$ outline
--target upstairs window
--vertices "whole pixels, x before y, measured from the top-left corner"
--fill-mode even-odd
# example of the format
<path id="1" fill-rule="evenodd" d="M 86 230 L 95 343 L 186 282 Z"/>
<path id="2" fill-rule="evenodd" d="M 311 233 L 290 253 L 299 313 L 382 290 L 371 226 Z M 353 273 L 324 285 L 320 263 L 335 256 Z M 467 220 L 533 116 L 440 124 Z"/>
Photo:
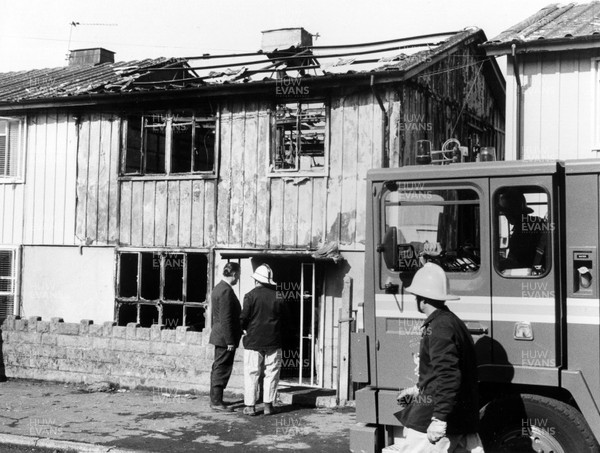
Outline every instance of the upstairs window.
<path id="1" fill-rule="evenodd" d="M 122 173 L 126 175 L 175 174 L 215 174 L 216 148 L 216 128 L 217 122 L 216 115 L 208 115 L 194 111 L 183 110 L 131 115 L 127 116 L 125 127 L 124 144 L 125 157 L 123 161 Z"/>
<path id="2" fill-rule="evenodd" d="M 275 109 L 274 140 L 272 147 L 270 166 L 271 173 L 314 173 L 321 174 L 325 173 L 327 166 L 327 115 L 325 103 L 321 101 L 307 101 L 305 102 L 292 102 L 278 104 Z"/>
<path id="3" fill-rule="evenodd" d="M 24 120 L 17 118 L 12 118 L 0 117 L 0 183 L 2 178 L 14 178 L 20 175 L 19 163 L 21 162 L 22 148 L 24 124 Z"/>

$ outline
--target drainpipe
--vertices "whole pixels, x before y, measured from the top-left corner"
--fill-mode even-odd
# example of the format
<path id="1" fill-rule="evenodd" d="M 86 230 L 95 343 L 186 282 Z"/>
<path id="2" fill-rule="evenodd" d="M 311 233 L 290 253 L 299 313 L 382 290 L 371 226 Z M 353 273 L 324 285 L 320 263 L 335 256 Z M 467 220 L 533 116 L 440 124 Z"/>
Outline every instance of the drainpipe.
<path id="1" fill-rule="evenodd" d="M 519 72 L 519 68 L 516 55 L 516 44 L 512 43 L 512 51 L 511 58 L 517 86 L 516 101 L 517 105 L 516 112 L 516 160 L 523 160 L 522 139 L 522 86 Z"/>
<path id="2" fill-rule="evenodd" d="M 380 96 L 377 92 L 374 85 L 374 75 L 371 75 L 370 84 L 371 90 L 373 94 L 377 100 L 379 105 L 382 112 L 381 131 L 381 164 L 382 168 L 387 168 L 389 165 L 388 159 L 388 155 L 386 151 L 386 132 L 388 125 L 388 115 L 386 111 L 382 100 Z"/>

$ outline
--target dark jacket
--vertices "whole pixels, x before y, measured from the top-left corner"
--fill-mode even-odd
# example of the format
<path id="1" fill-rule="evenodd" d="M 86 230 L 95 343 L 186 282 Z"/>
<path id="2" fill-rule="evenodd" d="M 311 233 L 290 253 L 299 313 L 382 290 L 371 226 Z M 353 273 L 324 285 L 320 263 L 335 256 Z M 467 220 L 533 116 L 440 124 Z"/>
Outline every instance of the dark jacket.
<path id="1" fill-rule="evenodd" d="M 226 282 L 222 280 L 213 288 L 210 296 L 211 304 L 211 311 L 212 327 L 210 335 L 209 342 L 214 345 L 224 347 L 231 344 L 237 347 L 241 337 L 241 329 L 239 321 L 241 307 L 238 299 L 232 287 Z"/>
<path id="2" fill-rule="evenodd" d="M 243 340 L 245 349 L 254 350 L 258 350 L 278 348 L 282 348 L 282 317 L 283 301 L 278 297 L 276 292 L 273 288 L 257 286 L 245 295 L 241 317 L 241 321 L 242 329 L 248 331 Z"/>
<path id="3" fill-rule="evenodd" d="M 425 433 L 433 417 L 447 422 L 447 434 L 467 434 L 477 432 L 479 419 L 478 414 L 478 388 L 476 355 L 472 338 L 465 324 L 447 308 L 435 310 L 424 322 L 420 347 L 418 387 L 421 393 L 400 413 L 399 419 L 405 426 Z"/>

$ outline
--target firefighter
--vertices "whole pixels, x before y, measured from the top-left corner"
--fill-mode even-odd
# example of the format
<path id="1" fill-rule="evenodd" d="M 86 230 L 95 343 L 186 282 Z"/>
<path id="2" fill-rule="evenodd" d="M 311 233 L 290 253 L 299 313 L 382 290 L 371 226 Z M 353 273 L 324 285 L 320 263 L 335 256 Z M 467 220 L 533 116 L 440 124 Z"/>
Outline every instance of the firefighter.
<path id="1" fill-rule="evenodd" d="M 446 274 L 441 267 L 433 263 L 426 263 L 415 275 L 411 286 L 405 289 L 416 296 L 419 311 L 427 316 L 423 324 L 419 351 L 418 384 L 401 392 L 398 397 L 398 403 L 405 406 L 398 416 L 404 427 L 404 436 L 399 443 L 400 451 L 409 453 L 428 452 L 459 452 L 484 453 L 478 433 L 478 389 L 476 355 L 472 338 L 465 324 L 445 306 L 445 301 L 460 299 L 448 293 L 449 285 Z"/>
<path id="2" fill-rule="evenodd" d="M 498 208 L 499 214 L 504 215 L 512 228 L 508 244 L 508 257 L 500 259 L 498 268 L 502 271 L 509 269 L 522 268 L 534 269 L 539 272 L 543 270 L 548 228 L 547 222 L 543 219 L 532 215 L 534 209 L 528 208 L 524 194 L 517 189 L 509 188 L 499 195 L 498 202 Z"/>

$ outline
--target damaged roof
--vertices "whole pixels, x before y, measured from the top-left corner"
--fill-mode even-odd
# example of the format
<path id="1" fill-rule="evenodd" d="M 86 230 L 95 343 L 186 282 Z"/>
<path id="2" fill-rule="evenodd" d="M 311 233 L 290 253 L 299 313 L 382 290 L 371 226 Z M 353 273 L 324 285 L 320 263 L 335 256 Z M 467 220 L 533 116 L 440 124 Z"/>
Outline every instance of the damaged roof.
<path id="1" fill-rule="evenodd" d="M 160 58 L 126 62 L 106 63 L 93 66 L 68 66 L 53 68 L 0 73 L 0 102 L 18 102 L 37 99 L 48 99 L 72 96 L 79 96 L 104 90 L 117 83 L 123 90 L 137 79 L 148 74 L 147 69 L 152 68 L 169 68 L 185 65 L 185 60 Z"/>
<path id="2" fill-rule="evenodd" d="M 511 52 L 514 43 L 518 52 L 527 52 L 596 47 L 600 47 L 600 0 L 590 3 L 582 4 L 572 3 L 564 5 L 556 4 L 549 5 L 483 44 L 483 46 L 490 55 L 505 54 Z"/>
<path id="3" fill-rule="evenodd" d="M 227 55 L 204 55 L 182 58 L 164 58 L 83 66 L 70 66 L 48 69 L 0 73 L 0 108 L 8 109 L 46 107 L 57 105 L 87 105 L 97 102 L 114 102 L 130 95 L 152 95 L 157 93 L 187 95 L 192 92 L 207 91 L 212 95 L 216 93 L 240 93 L 251 88 L 270 86 L 285 77 L 318 83 L 322 82 L 335 83 L 360 79 L 368 81 L 372 75 L 389 77 L 394 80 L 403 80 L 414 76 L 464 46 L 472 44 L 476 46 L 486 41 L 485 34 L 479 28 L 470 28 L 457 32 L 438 33 L 386 41 L 333 46 L 299 46 L 266 53 L 262 51 Z M 489 63 L 496 68 L 493 58 Z M 481 58 L 486 58 L 482 51 Z"/>

